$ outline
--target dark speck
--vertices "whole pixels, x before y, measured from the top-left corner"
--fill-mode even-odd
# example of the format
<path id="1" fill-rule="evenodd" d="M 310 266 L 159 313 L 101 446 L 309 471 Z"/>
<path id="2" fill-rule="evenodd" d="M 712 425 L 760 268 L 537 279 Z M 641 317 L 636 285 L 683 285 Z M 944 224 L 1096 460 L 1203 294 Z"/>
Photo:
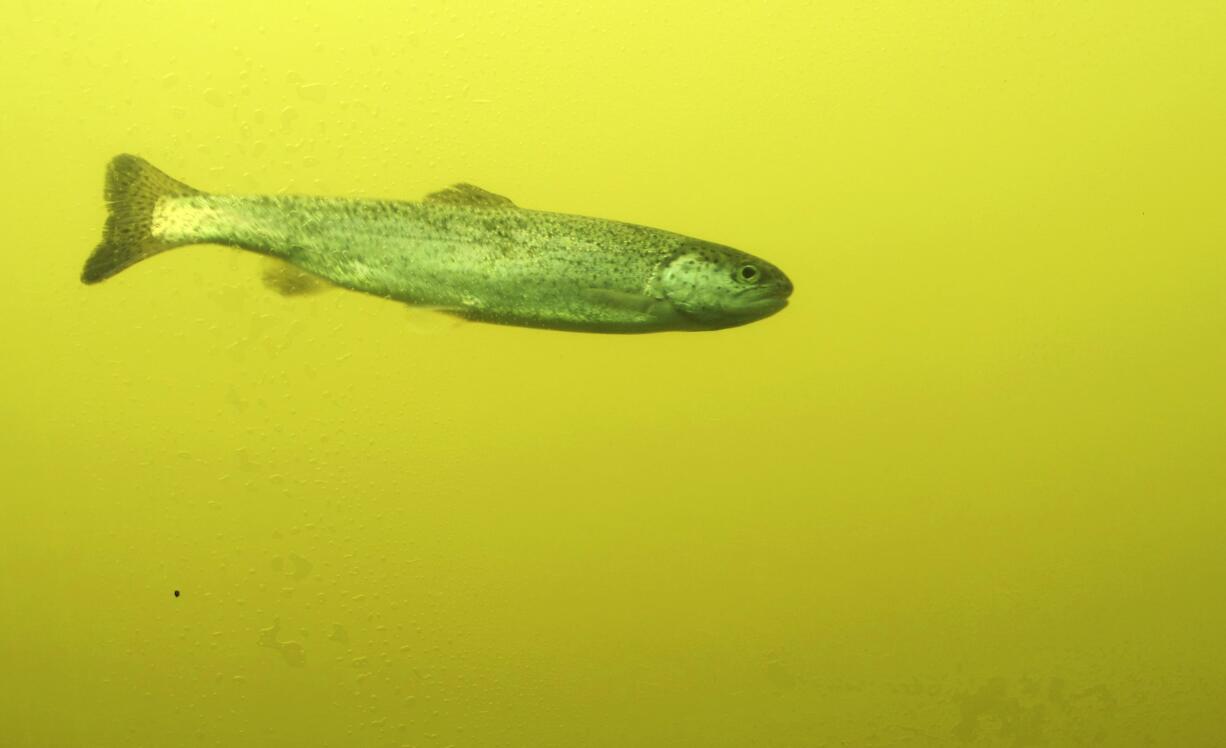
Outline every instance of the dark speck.
<path id="1" fill-rule="evenodd" d="M 173 593 L 176 598 L 180 597 L 180 590 L 176 589 Z"/>

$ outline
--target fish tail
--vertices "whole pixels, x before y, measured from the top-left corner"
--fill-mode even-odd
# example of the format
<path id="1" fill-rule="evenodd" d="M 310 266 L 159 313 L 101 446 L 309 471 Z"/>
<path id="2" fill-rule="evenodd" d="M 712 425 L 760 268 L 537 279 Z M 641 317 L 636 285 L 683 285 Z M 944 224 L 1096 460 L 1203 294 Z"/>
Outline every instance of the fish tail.
<path id="1" fill-rule="evenodd" d="M 168 176 L 143 159 L 128 153 L 113 157 L 108 166 L 105 185 L 105 196 L 109 212 L 102 240 L 86 261 L 81 277 L 82 282 L 90 284 L 99 282 L 142 260 L 181 244 L 160 240 L 153 232 L 154 213 L 160 198 L 194 195 L 202 193 Z"/>

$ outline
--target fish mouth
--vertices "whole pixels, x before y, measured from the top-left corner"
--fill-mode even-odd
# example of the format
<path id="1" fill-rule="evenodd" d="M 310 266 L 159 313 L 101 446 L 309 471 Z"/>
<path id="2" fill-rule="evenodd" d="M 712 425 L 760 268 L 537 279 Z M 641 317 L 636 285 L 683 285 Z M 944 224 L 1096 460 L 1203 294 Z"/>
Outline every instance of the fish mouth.
<path id="1" fill-rule="evenodd" d="M 751 302 L 748 308 L 754 311 L 772 313 L 779 311 L 788 306 L 789 302 L 787 298 L 783 297 L 771 297 Z"/>
<path id="2" fill-rule="evenodd" d="M 788 298 L 792 289 L 788 288 L 765 288 L 757 289 L 749 294 L 742 306 L 745 311 L 756 314 L 769 314 L 779 311 L 788 305 Z"/>

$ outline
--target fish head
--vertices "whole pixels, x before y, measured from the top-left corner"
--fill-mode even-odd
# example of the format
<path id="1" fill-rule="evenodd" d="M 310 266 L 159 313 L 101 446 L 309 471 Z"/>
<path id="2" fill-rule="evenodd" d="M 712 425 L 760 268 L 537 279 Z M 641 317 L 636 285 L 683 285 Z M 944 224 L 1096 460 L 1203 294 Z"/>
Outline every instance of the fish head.
<path id="1" fill-rule="evenodd" d="M 711 329 L 741 325 L 772 315 L 785 307 L 793 288 L 790 280 L 780 269 L 766 261 L 733 248 L 702 241 L 691 241 L 683 244 L 665 264 L 660 275 L 660 288 L 676 310 L 697 327 Z"/>

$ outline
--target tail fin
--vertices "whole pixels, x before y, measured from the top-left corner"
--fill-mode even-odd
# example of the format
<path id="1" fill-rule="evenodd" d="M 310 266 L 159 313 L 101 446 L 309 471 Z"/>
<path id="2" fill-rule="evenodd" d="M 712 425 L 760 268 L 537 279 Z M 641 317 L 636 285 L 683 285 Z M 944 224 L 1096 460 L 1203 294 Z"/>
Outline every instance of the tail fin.
<path id="1" fill-rule="evenodd" d="M 109 210 L 102 241 L 87 259 L 81 277 L 82 282 L 89 284 L 99 282 L 144 259 L 177 245 L 159 240 L 152 232 L 153 213 L 160 197 L 196 195 L 200 192 L 173 179 L 137 156 L 122 153 L 111 160 L 106 174 L 105 195 Z"/>

